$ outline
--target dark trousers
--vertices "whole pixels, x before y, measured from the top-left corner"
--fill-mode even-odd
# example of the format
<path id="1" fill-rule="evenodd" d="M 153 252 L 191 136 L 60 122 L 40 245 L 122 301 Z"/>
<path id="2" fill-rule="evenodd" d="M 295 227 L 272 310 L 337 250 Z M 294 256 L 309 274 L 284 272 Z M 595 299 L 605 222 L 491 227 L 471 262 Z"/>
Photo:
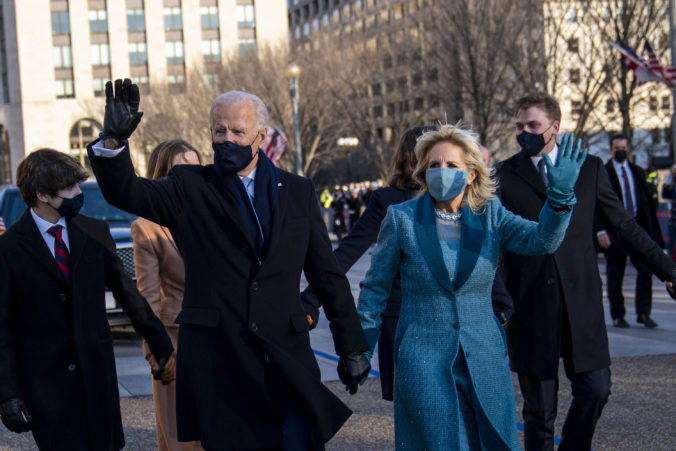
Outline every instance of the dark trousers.
<path id="1" fill-rule="evenodd" d="M 598 370 L 573 374 L 566 374 L 571 383 L 573 399 L 563 426 L 561 443 L 558 449 L 576 451 L 590 450 L 595 427 L 610 394 L 610 368 L 605 368 Z M 554 424 L 557 413 L 557 397 L 559 382 L 557 377 L 550 379 L 545 379 L 535 374 L 519 373 L 518 377 L 524 401 L 523 414 L 525 425 L 524 441 L 526 451 L 542 450 L 553 450 L 554 440 Z"/>
<path id="2" fill-rule="evenodd" d="M 624 297 L 622 293 L 622 287 L 626 264 L 627 257 L 627 253 L 606 253 L 607 269 L 607 293 L 609 301 L 611 314 L 612 318 L 623 318 L 626 312 L 624 304 Z M 652 274 L 646 267 L 632 259 L 632 263 L 636 267 L 637 273 L 635 295 L 635 310 L 637 316 L 642 314 L 647 315 L 651 314 L 652 298 Z"/>
<path id="3" fill-rule="evenodd" d="M 381 333 L 378 342 L 378 355 L 380 378 L 382 397 L 384 400 L 393 401 L 394 367 L 394 342 L 398 321 L 398 317 L 382 316 Z"/>
<path id="4" fill-rule="evenodd" d="M 323 451 L 325 446 L 313 444 L 311 437 L 313 423 L 311 414 L 296 394 L 291 386 L 273 365 L 268 365 L 266 379 L 266 390 L 271 400 L 279 412 L 282 423 L 282 443 L 280 447 L 272 448 L 267 448 L 264 450 L 285 451 Z"/>

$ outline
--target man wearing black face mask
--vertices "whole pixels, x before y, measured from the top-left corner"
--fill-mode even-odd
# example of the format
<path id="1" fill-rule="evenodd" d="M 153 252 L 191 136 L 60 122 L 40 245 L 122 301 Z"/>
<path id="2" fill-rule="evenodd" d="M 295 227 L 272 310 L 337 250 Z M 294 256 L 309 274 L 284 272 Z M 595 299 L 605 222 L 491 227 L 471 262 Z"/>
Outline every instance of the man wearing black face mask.
<path id="1" fill-rule="evenodd" d="M 203 166 L 175 166 L 166 179 L 149 180 L 136 177 L 126 142 L 140 120 L 138 88 L 128 80 L 106 85 L 106 111 L 102 139 L 89 146 L 89 157 L 104 195 L 111 204 L 168 227 L 177 241 L 185 263 L 186 281 L 182 310 L 175 321 L 180 324 L 177 381 L 177 424 L 179 441 L 199 440 L 206 450 L 280 449 L 297 451 L 320 450 L 350 416 L 350 410 L 321 383 L 319 368 L 309 343 L 309 324 L 300 302 L 300 279 L 302 271 L 320 299 L 329 320 L 339 361 L 337 372 L 352 394 L 371 368 L 362 352 L 369 349 L 359 322 L 347 279 L 337 265 L 311 180 L 277 169 L 261 149 L 267 136 L 268 111 L 256 95 L 232 90 L 214 99 L 209 116 L 215 164 Z"/>
<path id="2" fill-rule="evenodd" d="M 644 171 L 636 165 L 628 161 L 628 139 L 622 133 L 610 136 L 610 148 L 612 157 L 606 165 L 611 185 L 628 213 L 652 238 L 663 250 L 665 247 Z M 622 293 L 622 285 L 627 256 L 626 252 L 616 241 L 611 239 L 605 229 L 596 233 L 599 246 L 605 250 L 607 265 L 607 292 L 614 327 L 628 328 L 629 324 L 625 319 L 624 297 Z M 642 264 L 631 259 L 637 271 L 635 295 L 635 307 L 638 323 L 653 329 L 659 325 L 650 317 L 652 302 L 652 272 Z"/>
<path id="3" fill-rule="evenodd" d="M 674 298 L 673 284 L 676 280 L 676 267 L 644 230 L 629 216 L 610 185 L 607 172 L 599 158 L 588 155 L 575 186 L 576 204 L 563 242 L 553 255 L 525 256 L 504 252 L 501 263 L 501 273 L 508 291 L 514 300 L 515 309 L 506 328 L 511 369 L 517 373 L 524 400 L 523 413 L 525 426 L 524 437 L 526 450 L 552 450 L 554 445 L 554 424 L 557 412 L 558 366 L 562 357 L 567 378 L 571 381 L 573 399 L 562 430 L 559 450 L 587 450 L 591 448 L 595 425 L 610 394 L 610 360 L 602 300 L 602 291 L 593 237 L 595 215 L 610 234 L 635 258 L 642 262 L 667 284 L 670 295 Z M 497 170 L 500 198 L 507 209 L 528 219 L 538 220 L 539 210 L 547 199 L 545 168 L 540 162 L 545 151 L 555 163 L 558 151 L 556 139 L 562 114 L 557 101 L 546 93 L 536 93 L 517 100 L 516 108 L 516 135 L 521 151 L 503 162 Z"/>
<path id="4" fill-rule="evenodd" d="M 13 432 L 31 431 L 38 448 L 53 450 L 116 450 L 124 447 L 113 347 L 105 309 L 105 286 L 109 287 L 130 318 L 137 332 L 147 340 L 157 361 L 165 362 L 163 374 L 166 381 L 173 380 L 174 366 L 173 347 L 161 323 L 125 272 L 117 254 L 106 222 L 78 215 L 84 197 L 78 185 L 89 176 L 73 157 L 51 149 L 41 149 L 32 153 L 21 162 L 17 171 L 17 183 L 23 199 L 29 207 L 16 224 L 0 237 L 0 416 L 5 426 Z"/>

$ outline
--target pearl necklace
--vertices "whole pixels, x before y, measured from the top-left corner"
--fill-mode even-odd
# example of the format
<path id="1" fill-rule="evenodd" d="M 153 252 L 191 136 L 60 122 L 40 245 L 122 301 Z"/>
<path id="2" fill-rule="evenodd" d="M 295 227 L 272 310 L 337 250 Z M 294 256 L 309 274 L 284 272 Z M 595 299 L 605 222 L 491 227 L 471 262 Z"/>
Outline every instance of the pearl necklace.
<path id="1" fill-rule="evenodd" d="M 439 209 L 435 208 L 435 214 L 437 217 L 445 220 L 454 221 L 461 219 L 462 215 L 462 211 L 460 211 L 453 213 L 447 213 Z"/>

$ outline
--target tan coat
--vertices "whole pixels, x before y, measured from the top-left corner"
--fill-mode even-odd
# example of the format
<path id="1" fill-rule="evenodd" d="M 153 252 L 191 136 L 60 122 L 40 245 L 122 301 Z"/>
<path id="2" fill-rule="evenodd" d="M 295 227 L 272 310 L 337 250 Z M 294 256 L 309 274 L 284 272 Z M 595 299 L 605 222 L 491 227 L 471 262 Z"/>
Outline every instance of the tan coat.
<path id="1" fill-rule="evenodd" d="M 140 218 L 132 223 L 131 233 L 134 244 L 134 258 L 138 289 L 147 300 L 155 314 L 160 318 L 175 348 L 177 347 L 178 327 L 174 322 L 181 309 L 185 280 L 185 270 L 182 258 L 168 229 L 145 219 Z M 158 381 L 153 380 L 153 392 L 155 408 L 158 446 L 159 451 L 188 450 L 202 450 L 198 442 L 188 442 L 178 443 L 177 438 L 175 382 L 165 385 Z M 150 350 L 144 341 L 144 355 L 148 355 Z"/>

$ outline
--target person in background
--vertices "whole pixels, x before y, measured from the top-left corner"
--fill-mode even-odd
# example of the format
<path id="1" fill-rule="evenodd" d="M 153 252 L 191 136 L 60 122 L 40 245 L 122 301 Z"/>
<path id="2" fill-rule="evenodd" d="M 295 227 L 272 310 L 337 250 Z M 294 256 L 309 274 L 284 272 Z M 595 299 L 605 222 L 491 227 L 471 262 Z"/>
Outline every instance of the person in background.
<path id="1" fill-rule="evenodd" d="M 89 175 L 71 155 L 51 149 L 39 149 L 30 154 L 18 165 L 16 181 L 23 200 L 29 207 L 17 222 L 0 237 L 0 418 L 9 431 L 20 433 L 31 430 L 38 449 L 62 451 L 118 450 L 124 447 L 124 441 L 112 337 L 106 314 L 105 287 L 109 288 L 130 319 L 136 332 L 147 341 L 153 357 L 148 359 L 153 372 L 168 382 L 173 380 L 176 367 L 172 344 L 164 328 L 123 268 L 107 223 L 78 214 L 85 201 L 80 185 Z"/>
<path id="2" fill-rule="evenodd" d="M 185 281 L 185 270 L 182 258 L 171 234 L 168 229 L 146 219 L 140 218 L 131 224 L 131 233 L 134 245 L 134 257 L 137 285 L 156 315 L 160 318 L 175 348 L 177 347 L 179 325 L 174 322 L 182 307 Z M 156 422 L 156 433 L 159 451 L 202 450 L 198 441 L 178 443 L 176 420 L 176 382 L 166 384 L 154 379 L 152 383 Z M 185 141 L 178 139 L 162 142 L 151 152 L 145 176 L 150 179 L 158 179 L 166 177 L 173 166 L 180 164 L 201 165 L 201 157 L 195 148 Z M 153 357 L 148 344 L 144 341 L 144 356 L 151 362 Z"/>
<path id="3" fill-rule="evenodd" d="M 334 251 L 341 271 L 345 274 L 376 241 L 380 226 L 389 206 L 413 199 L 420 187 L 413 177 L 416 161 L 414 150 L 416 139 L 426 131 L 434 128 L 418 126 L 407 130 L 402 136 L 391 164 L 388 182 L 389 186 L 374 190 L 367 208 L 363 214 Z M 381 337 L 378 342 L 380 379 L 383 399 L 392 401 L 394 372 L 393 358 L 394 340 L 401 303 L 401 284 L 399 274 L 394 277 L 386 308 L 382 315 Z M 313 290 L 309 287 L 300 294 L 305 311 L 312 319 L 313 325 L 317 325 L 320 304 Z"/>
<path id="4" fill-rule="evenodd" d="M 587 153 L 568 136 L 556 165 L 547 160 L 550 182 L 549 201 L 542 207 L 539 222 L 529 221 L 507 211 L 495 196 L 496 182 L 482 160 L 476 134 L 459 126 L 441 125 L 438 130 L 425 133 L 418 139 L 415 150 L 418 161 L 414 174 L 424 193 L 415 199 L 390 207 L 382 224 L 368 273 L 361 283 L 358 310 L 366 338 L 372 351 L 380 333 L 380 323 L 393 278 L 398 271 L 401 275 L 402 303 L 395 341 L 394 423 L 396 448 L 404 450 L 521 450 L 517 433 L 515 400 L 507 359 L 503 328 L 495 318 L 491 305 L 491 290 L 501 249 L 530 254 L 555 252 L 564 237 L 576 199 L 573 188 Z"/>
<path id="5" fill-rule="evenodd" d="M 676 164 L 672 166 L 671 170 L 664 183 L 662 189 L 662 197 L 669 200 L 670 209 L 669 212 L 669 219 L 668 223 L 670 244 L 669 253 L 676 258 Z"/>
<path id="6" fill-rule="evenodd" d="M 627 212 L 650 236 L 660 248 L 665 248 L 657 217 L 656 205 L 653 199 L 652 185 L 648 183 L 645 173 L 641 168 L 628 160 L 630 148 L 628 138 L 621 134 L 615 134 L 610 137 L 610 149 L 612 157 L 605 165 L 609 178 L 610 184 Z M 614 327 L 626 328 L 630 327 L 625 318 L 626 313 L 622 289 L 627 257 L 627 253 L 617 240 L 612 240 L 606 230 L 597 231 L 597 243 L 605 251 L 607 274 L 607 293 Z M 659 326 L 650 316 L 652 305 L 652 273 L 646 266 L 632 257 L 632 262 L 637 272 L 635 292 L 635 310 L 637 322 L 648 328 L 655 328 Z"/>
<path id="7" fill-rule="evenodd" d="M 339 185 L 336 185 L 333 197 L 332 205 L 333 213 L 333 232 L 336 236 L 339 243 L 340 242 L 347 230 L 344 212 L 346 208 L 346 195 Z"/>

